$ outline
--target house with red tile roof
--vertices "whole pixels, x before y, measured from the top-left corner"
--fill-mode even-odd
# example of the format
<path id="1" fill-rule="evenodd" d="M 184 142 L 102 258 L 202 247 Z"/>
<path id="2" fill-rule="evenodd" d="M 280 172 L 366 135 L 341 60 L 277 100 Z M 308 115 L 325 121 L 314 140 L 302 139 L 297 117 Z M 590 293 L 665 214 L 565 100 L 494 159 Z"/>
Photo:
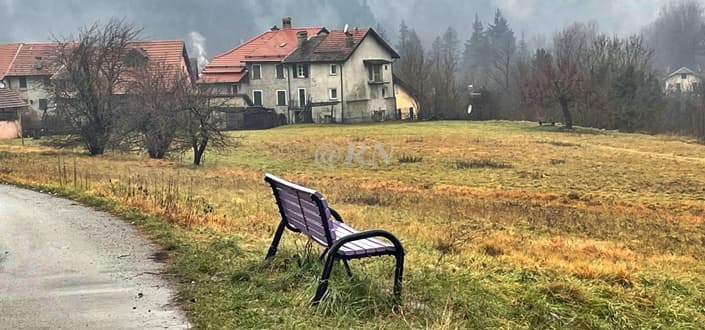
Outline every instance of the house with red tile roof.
<path id="1" fill-rule="evenodd" d="M 296 28 L 291 25 L 291 18 L 283 18 L 282 28 L 275 27 L 214 58 L 203 71 L 199 82 L 212 87 L 217 93 L 246 98 L 256 105 L 274 109 L 290 123 L 309 122 L 361 122 L 391 118 L 396 114 L 396 104 L 392 63 L 400 55 L 371 28 L 340 30 L 329 30 L 323 27 Z"/>
<path id="2" fill-rule="evenodd" d="M 59 44 L 54 42 L 45 43 L 21 43 L 0 45 L 0 88 L 7 88 L 13 90 L 28 106 L 28 110 L 37 113 L 40 117 L 44 114 L 53 110 L 54 106 L 52 101 L 53 95 L 51 79 L 59 72 L 60 68 L 55 67 L 54 61 L 56 54 L 59 49 Z M 161 40 L 159 41 L 143 41 L 130 43 L 129 47 L 134 48 L 128 55 L 128 59 L 136 64 L 155 63 L 170 67 L 188 74 L 190 80 L 195 78 L 184 42 L 180 40 Z"/>

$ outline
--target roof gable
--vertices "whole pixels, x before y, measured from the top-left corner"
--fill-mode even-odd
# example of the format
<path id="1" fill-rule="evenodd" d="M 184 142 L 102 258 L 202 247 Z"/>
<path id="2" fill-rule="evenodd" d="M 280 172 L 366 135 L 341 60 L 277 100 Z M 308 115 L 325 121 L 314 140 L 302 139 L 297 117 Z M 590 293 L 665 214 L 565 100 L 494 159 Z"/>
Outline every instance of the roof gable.
<path id="1" fill-rule="evenodd" d="M 373 38 L 386 50 L 387 50 L 392 58 L 399 58 L 398 53 L 372 29 L 359 29 L 355 29 L 347 32 L 340 30 L 335 30 L 318 38 L 314 38 L 305 42 L 303 46 L 299 48 L 290 55 L 283 61 L 286 63 L 311 62 L 344 62 L 353 54 L 366 38 Z M 345 40 L 348 36 L 352 38 L 352 47 L 348 47 Z"/>
<path id="2" fill-rule="evenodd" d="M 677 70 L 669 75 L 669 78 L 678 75 L 684 75 L 682 74 L 698 76 L 698 74 L 686 67 L 681 67 L 681 68 Z"/>

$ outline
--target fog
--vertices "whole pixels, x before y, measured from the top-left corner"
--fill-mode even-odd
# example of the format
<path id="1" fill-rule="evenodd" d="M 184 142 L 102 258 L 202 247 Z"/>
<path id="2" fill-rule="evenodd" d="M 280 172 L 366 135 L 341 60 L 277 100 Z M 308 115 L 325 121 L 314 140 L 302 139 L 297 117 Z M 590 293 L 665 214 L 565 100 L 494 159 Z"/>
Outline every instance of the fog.
<path id="1" fill-rule="evenodd" d="M 637 32 L 654 19 L 666 0 L 422 0 L 363 0 L 359 1 L 325 0 L 271 0 L 267 1 L 251 0 L 153 0 L 149 1 L 133 0 L 114 1 L 96 0 L 0 0 L 0 42 L 41 41 L 73 34 L 80 26 L 111 17 L 121 17 L 144 27 L 144 39 L 162 39 L 173 38 L 193 40 L 194 32 L 204 37 L 206 53 L 211 56 L 226 50 L 275 24 L 280 25 L 281 16 L 293 16 L 294 25 L 340 28 L 346 24 L 353 26 L 382 26 L 390 39 L 395 40 L 400 21 L 404 20 L 419 33 L 424 42 L 428 43 L 450 25 L 459 31 L 461 39 L 468 39 L 470 32 L 470 24 L 476 12 L 485 23 L 491 20 L 496 9 L 501 9 L 517 33 L 525 32 L 528 38 L 534 35 L 548 35 L 573 21 L 594 22 L 605 32 L 623 34 Z"/>

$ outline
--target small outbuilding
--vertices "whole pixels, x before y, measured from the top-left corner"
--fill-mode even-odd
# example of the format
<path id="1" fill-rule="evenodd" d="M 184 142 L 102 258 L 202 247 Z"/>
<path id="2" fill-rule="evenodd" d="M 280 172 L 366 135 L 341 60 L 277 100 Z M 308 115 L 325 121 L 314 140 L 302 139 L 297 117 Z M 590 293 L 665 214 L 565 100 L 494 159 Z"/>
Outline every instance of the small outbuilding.
<path id="1" fill-rule="evenodd" d="M 21 113 L 26 110 L 27 104 L 21 99 L 17 93 L 9 89 L 0 88 L 0 139 L 14 139 L 22 136 Z"/>
<path id="2" fill-rule="evenodd" d="M 702 83 L 702 77 L 691 69 L 684 67 L 682 67 L 669 75 L 666 79 L 665 89 L 666 93 L 670 94 L 683 92 L 686 93 L 695 91 L 699 86 L 700 83 Z"/>
<path id="3" fill-rule="evenodd" d="M 396 99 L 397 119 L 406 120 L 418 120 L 419 118 L 420 103 L 418 97 L 418 93 L 411 86 L 400 79 L 395 74 L 394 79 L 395 95 Z"/>

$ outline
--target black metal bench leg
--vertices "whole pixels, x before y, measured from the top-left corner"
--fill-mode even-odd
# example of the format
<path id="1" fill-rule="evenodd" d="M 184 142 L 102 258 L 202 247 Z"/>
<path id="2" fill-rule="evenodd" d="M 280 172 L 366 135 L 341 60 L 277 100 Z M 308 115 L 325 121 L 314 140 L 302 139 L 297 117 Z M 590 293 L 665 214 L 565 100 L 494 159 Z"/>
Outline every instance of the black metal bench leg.
<path id="1" fill-rule="evenodd" d="M 265 259 L 266 260 L 272 257 L 276 254 L 278 246 L 284 231 L 286 227 L 286 225 L 285 221 L 281 221 L 276 231 L 271 245 L 268 251 L 267 255 Z"/>
<path id="2" fill-rule="evenodd" d="M 335 252 L 331 251 L 327 258 L 321 278 L 314 297 L 311 302 L 312 306 L 318 305 L 323 298 L 327 291 L 329 283 L 329 279 L 331 274 L 333 265 L 335 261 Z"/>
<path id="3" fill-rule="evenodd" d="M 394 283 L 394 287 L 393 292 L 396 305 L 401 303 L 401 295 L 403 278 L 404 258 L 404 254 L 402 251 L 401 253 L 397 252 L 395 256 L 396 260 L 395 274 Z"/>
<path id="4" fill-rule="evenodd" d="M 353 278 L 353 274 L 350 267 L 347 259 L 343 259 L 343 263 L 346 271 L 349 277 Z"/>

